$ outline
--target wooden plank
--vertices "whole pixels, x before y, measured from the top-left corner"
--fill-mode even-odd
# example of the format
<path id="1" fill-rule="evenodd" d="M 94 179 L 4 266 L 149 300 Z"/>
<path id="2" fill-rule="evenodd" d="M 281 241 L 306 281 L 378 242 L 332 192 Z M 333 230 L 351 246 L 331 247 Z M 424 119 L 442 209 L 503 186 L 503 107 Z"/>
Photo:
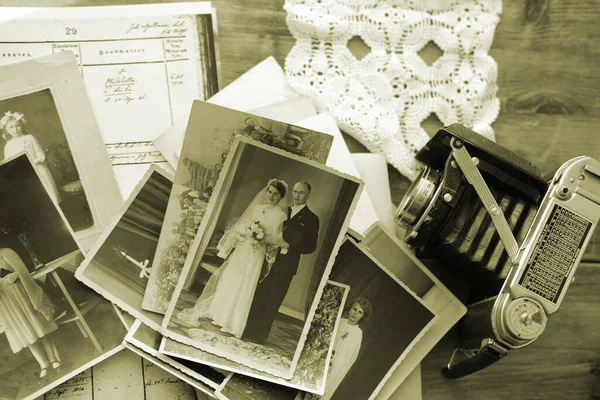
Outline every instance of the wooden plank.
<path id="1" fill-rule="evenodd" d="M 542 52 L 559 50 L 567 54 L 580 54 L 584 48 L 586 53 L 598 53 L 598 48 L 595 44 L 598 38 L 597 22 L 600 15 L 597 0 L 570 1 L 528 0 L 503 0 L 502 5 L 502 11 L 494 39 L 494 48 L 508 48 L 536 52 Z"/>
<path id="2" fill-rule="evenodd" d="M 546 330 L 538 340 L 526 348 L 511 352 L 507 357 L 495 364 L 475 374 L 454 381 L 444 379 L 440 374 L 440 370 L 447 363 L 452 352 L 459 342 L 456 327 L 428 354 L 422 363 L 423 389 L 423 397 L 428 400 L 455 398 L 467 399 L 512 398 L 524 399 L 545 398 L 557 399 L 588 398 L 594 382 L 590 370 L 600 362 L 600 349 L 597 345 L 600 338 L 600 320 L 596 317 L 600 311 L 600 292 L 596 289 L 600 283 L 600 264 L 581 264 L 576 274 L 576 280 L 572 285 L 559 312 L 550 318 Z"/>

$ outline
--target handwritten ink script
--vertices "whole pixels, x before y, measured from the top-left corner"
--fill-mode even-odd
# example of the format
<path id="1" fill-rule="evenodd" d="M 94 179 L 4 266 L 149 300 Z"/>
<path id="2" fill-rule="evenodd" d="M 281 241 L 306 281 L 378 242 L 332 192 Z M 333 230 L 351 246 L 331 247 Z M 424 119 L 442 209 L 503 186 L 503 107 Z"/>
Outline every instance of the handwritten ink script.
<path id="1" fill-rule="evenodd" d="M 129 74 L 127 68 L 120 68 L 114 76 L 110 76 L 106 79 L 104 87 L 104 99 L 105 103 L 123 103 L 128 104 L 134 101 L 142 101 L 147 99 L 147 93 L 138 93 L 139 84 L 134 75 L 133 74 Z"/>
<path id="2" fill-rule="evenodd" d="M 116 398 L 123 398 L 153 400 L 173 399 L 186 400 L 196 400 L 194 388 L 161 368 L 128 350 L 123 350 L 105 361 L 76 375 L 62 384 L 44 394 L 44 400 L 68 399 L 73 400 L 112 400 Z"/>
<path id="3" fill-rule="evenodd" d="M 203 66 L 207 59 L 214 64 L 214 54 L 204 54 L 205 48 L 198 45 L 200 38 L 211 33 L 210 3 L 188 3 L 139 6 L 124 13 L 120 7 L 85 7 L 61 8 L 59 12 L 49 8 L 37 9 L 33 16 L 4 8 L 0 17 L 0 66 L 63 51 L 70 51 L 75 54 L 106 145 L 114 145 L 122 143 L 151 142 L 176 122 L 185 118 L 193 99 L 204 99 L 206 82 Z M 126 162 L 122 156 L 114 158 L 120 163 Z M 145 162 L 152 162 L 155 155 L 151 154 Z M 139 163 L 137 156 L 131 163 Z"/>
<path id="4" fill-rule="evenodd" d="M 65 399 L 92 399 L 92 377 L 91 368 L 76 375 L 59 386 L 51 390 L 44 395 L 44 400 Z"/>

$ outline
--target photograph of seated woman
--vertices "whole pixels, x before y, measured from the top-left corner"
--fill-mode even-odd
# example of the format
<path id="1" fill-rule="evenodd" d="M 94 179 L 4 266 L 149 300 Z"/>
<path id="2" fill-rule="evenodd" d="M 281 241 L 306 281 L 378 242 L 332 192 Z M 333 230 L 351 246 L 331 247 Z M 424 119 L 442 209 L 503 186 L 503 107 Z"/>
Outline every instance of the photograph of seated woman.
<path id="1" fill-rule="evenodd" d="M 0 130 L 4 139 L 8 140 L 4 147 L 4 157 L 9 158 L 25 151 L 29 156 L 44 186 L 53 200 L 57 203 L 61 203 L 61 195 L 54 179 L 47 165 L 45 153 L 37 138 L 28 132 L 26 127 L 27 122 L 23 113 L 7 111 L 4 116 L 0 119 Z"/>
<path id="2" fill-rule="evenodd" d="M 17 353 L 28 347 L 40 367 L 40 378 L 44 378 L 47 374 L 49 368 L 56 369 L 62 365 L 56 346 L 48 335 L 58 329 L 58 325 L 54 321 L 55 307 L 42 289 L 30 275 L 25 264 L 16 252 L 9 248 L 0 248 L 0 333 L 5 333 L 13 353 Z"/>
<path id="3" fill-rule="evenodd" d="M 209 279 L 201 295 L 193 308 L 184 309 L 178 313 L 177 319 L 193 326 L 200 326 L 200 319 L 210 319 L 213 324 L 222 327 L 219 329 L 240 339 L 245 328 L 255 292 L 261 278 L 265 276 L 273 264 L 280 249 L 286 249 L 290 246 L 283 239 L 283 224 L 287 217 L 287 203 L 285 199 L 288 189 L 287 182 L 272 178 L 257 195 L 237 221 L 224 233 L 217 246 L 219 257 L 225 260 L 221 267 Z"/>

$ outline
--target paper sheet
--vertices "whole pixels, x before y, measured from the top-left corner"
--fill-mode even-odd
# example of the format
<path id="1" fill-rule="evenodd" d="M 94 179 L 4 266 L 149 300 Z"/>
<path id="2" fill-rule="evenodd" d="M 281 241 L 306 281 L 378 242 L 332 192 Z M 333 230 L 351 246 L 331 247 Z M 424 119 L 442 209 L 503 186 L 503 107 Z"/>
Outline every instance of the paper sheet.
<path id="1" fill-rule="evenodd" d="M 260 116 L 273 119 L 292 124 L 299 120 L 309 117 L 317 113 L 311 103 L 307 104 L 307 98 L 302 99 L 288 84 L 284 71 L 273 57 L 268 57 L 235 80 L 208 100 L 209 103 L 219 105 L 241 111 L 248 111 Z M 172 167 L 176 169 L 187 126 L 188 116 L 187 115 L 155 139 L 154 144 Z M 296 108 L 288 106 L 291 102 Z M 290 114 L 290 109 L 295 112 Z"/>
<path id="2" fill-rule="evenodd" d="M 153 400 L 173 399 L 184 400 L 197 400 L 194 388 L 155 365 L 128 350 L 124 350 L 92 368 L 85 371 L 70 379 L 61 385 L 51 390 L 44 395 L 43 400 L 67 399 L 74 400 L 93 400 L 136 399 Z"/>
<path id="3" fill-rule="evenodd" d="M 119 181 L 124 199 L 146 169 L 149 163 L 165 161 L 152 143 L 155 138 L 188 113 L 193 99 L 207 99 L 218 90 L 212 28 L 211 6 L 209 2 L 195 3 L 101 7 L 46 8 L 3 8 L 0 14 L 0 65 L 13 63 L 62 51 L 71 51 L 76 55 L 106 146 Z"/>

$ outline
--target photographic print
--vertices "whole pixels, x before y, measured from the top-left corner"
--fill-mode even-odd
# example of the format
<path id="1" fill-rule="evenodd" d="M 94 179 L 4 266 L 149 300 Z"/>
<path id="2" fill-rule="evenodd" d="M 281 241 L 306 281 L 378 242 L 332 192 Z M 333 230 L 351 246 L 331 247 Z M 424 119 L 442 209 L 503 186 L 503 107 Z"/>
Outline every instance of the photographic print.
<path id="1" fill-rule="evenodd" d="M 158 359 L 162 362 L 167 364 L 171 370 L 175 370 L 179 374 L 183 373 L 197 382 L 193 385 L 205 392 L 209 386 L 211 394 L 225 379 L 226 373 L 206 365 L 189 361 L 185 359 L 166 355 L 159 352 L 162 338 L 161 334 L 137 320 L 131 328 L 125 339 L 126 342 L 134 346 L 150 356 L 154 359 Z"/>
<path id="2" fill-rule="evenodd" d="M 73 273 L 83 258 L 82 254 L 59 210 L 51 198 L 26 153 L 3 162 L 0 166 L 0 198 L 3 204 L 0 210 L 0 393 L 7 399 L 33 398 L 122 349 L 122 340 L 127 332 L 112 304 L 78 281 Z"/>
<path id="3" fill-rule="evenodd" d="M 236 373 L 224 381 L 217 389 L 216 393 L 232 396 L 237 399 L 236 395 L 230 394 L 242 391 L 252 398 L 260 398 L 252 387 L 260 387 L 262 393 L 280 393 L 279 386 L 285 386 L 306 391 L 322 394 L 324 389 L 325 376 L 333 348 L 333 338 L 344 308 L 349 287 L 336 282 L 328 281 L 325 287 L 306 338 L 305 344 L 300 355 L 297 366 L 291 379 L 287 380 L 255 370 L 222 357 L 198 349 L 192 346 L 180 343 L 168 338 L 163 338 L 160 349 L 161 352 L 170 356 L 182 358 L 211 365 L 218 365 L 225 369 Z M 287 340 L 286 331 L 281 328 L 274 332 L 275 340 L 283 344 Z M 241 390 L 246 383 L 251 386 Z"/>
<path id="4" fill-rule="evenodd" d="M 330 362 L 326 380 L 324 394 L 320 396 L 305 392 L 300 398 L 330 400 L 350 399 L 362 400 L 374 398 L 392 372 L 424 333 L 429 329 L 436 319 L 435 314 L 406 286 L 353 241 L 348 236 L 338 251 L 329 279 L 348 285 L 350 289 L 345 312 L 338 327 L 334 341 L 333 355 Z"/>
<path id="5" fill-rule="evenodd" d="M 150 273 L 150 266 L 154 257 L 172 186 L 172 177 L 156 165 L 152 165 L 123 206 L 121 212 L 107 228 L 76 272 L 76 277 L 109 300 L 154 329 L 159 330 L 163 316 L 142 309 L 141 305 Z"/>
<path id="6" fill-rule="evenodd" d="M 229 154 L 224 171 L 207 208 L 207 217 L 203 221 L 163 322 L 163 334 L 172 338 L 267 373 L 289 379 L 294 370 L 316 307 L 318 303 L 336 252 L 342 240 L 362 187 L 362 182 L 356 178 L 342 174 L 321 164 L 303 159 L 283 150 L 273 148 L 248 138 L 237 138 Z M 275 327 L 286 330 L 289 335 L 285 348 L 280 348 L 270 334 Z"/>
<path id="7" fill-rule="evenodd" d="M 89 3 L 84 7 L 36 7 L 34 12 L 24 12 L 22 7 L 3 7 L 0 18 L 0 63 L 11 63 L 63 51 L 72 51 L 77 58 L 79 70 L 92 106 L 123 197 L 128 198 L 131 190 L 142 177 L 151 163 L 167 164 L 153 143 L 154 139 L 179 120 L 188 116 L 190 104 L 195 99 L 207 99 L 218 91 L 216 13 L 210 2 L 179 2 L 169 4 L 126 4 L 111 6 L 94 6 Z"/>
<path id="8" fill-rule="evenodd" d="M 28 154 L 45 188 L 53 201 L 57 203 L 83 249 L 87 250 L 99 236 L 103 228 L 118 210 L 122 201 L 110 162 L 73 53 L 60 52 L 48 57 L 0 67 L 0 152 L 3 160 L 24 152 Z"/>
<path id="9" fill-rule="evenodd" d="M 366 233 L 361 245 L 368 249 L 369 254 L 409 288 L 417 296 L 422 299 L 423 303 L 437 316 L 431 327 L 424 332 L 419 340 L 418 345 L 410 349 L 409 355 L 404 358 L 394 370 L 384 384 L 379 393 L 382 398 L 387 398 L 392 395 L 409 376 L 416 367 L 443 337 L 465 314 L 467 310 L 460 300 L 447 288 L 438 279 L 416 256 L 410 248 L 385 227 L 381 222 L 372 225 Z"/>
<path id="10" fill-rule="evenodd" d="M 142 306 L 146 310 L 164 314 L 167 309 L 187 256 L 191 244 L 197 232 L 234 139 L 239 136 L 252 138 L 274 148 L 279 148 L 301 157 L 325 164 L 334 138 L 326 134 L 200 101 L 194 101 L 192 108 L 167 209 L 165 220 L 161 233 Z"/>

